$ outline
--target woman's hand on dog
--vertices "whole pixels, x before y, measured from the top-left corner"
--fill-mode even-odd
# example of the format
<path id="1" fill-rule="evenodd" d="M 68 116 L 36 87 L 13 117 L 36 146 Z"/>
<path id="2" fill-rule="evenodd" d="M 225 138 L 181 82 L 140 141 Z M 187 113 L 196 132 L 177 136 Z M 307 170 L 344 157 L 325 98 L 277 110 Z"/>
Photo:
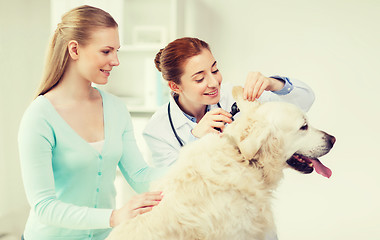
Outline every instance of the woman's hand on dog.
<path id="1" fill-rule="evenodd" d="M 226 123 L 231 123 L 232 121 L 231 119 L 232 115 L 228 112 L 224 110 L 221 108 L 218 108 L 211 110 L 205 114 L 195 127 L 193 128 L 192 133 L 195 137 L 199 138 L 209 133 L 218 133 L 220 132 L 214 128 L 219 128 L 222 132 L 224 128 Z"/>
<path id="2" fill-rule="evenodd" d="M 151 211 L 153 207 L 159 204 L 163 197 L 162 192 L 148 192 L 134 196 L 121 208 L 113 211 L 111 215 L 110 222 L 110 226 L 113 227 L 128 219 L 132 219 L 138 215 Z"/>
<path id="3" fill-rule="evenodd" d="M 249 101 L 253 101 L 261 96 L 264 91 L 264 90 L 269 91 L 276 91 L 281 90 L 284 86 L 285 83 L 283 81 L 272 78 L 270 78 L 266 77 L 259 72 L 250 72 L 247 77 L 246 82 L 244 88 L 244 99 Z"/>

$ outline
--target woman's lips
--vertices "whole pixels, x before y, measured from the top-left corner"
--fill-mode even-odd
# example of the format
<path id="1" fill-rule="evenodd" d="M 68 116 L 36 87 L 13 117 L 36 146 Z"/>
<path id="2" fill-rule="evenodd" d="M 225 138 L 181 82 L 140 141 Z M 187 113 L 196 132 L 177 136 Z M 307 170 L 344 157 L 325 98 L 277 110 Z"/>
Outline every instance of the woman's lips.
<path id="1" fill-rule="evenodd" d="M 111 75 L 110 74 L 110 71 L 112 70 L 106 70 L 100 69 L 101 73 L 102 72 L 107 76 Z"/>

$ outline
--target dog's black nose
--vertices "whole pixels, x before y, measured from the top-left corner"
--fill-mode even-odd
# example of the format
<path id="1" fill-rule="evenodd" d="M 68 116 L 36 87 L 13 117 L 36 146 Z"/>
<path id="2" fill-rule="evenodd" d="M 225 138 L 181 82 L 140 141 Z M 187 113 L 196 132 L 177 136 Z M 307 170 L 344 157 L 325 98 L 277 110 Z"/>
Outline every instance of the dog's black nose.
<path id="1" fill-rule="evenodd" d="M 327 138 L 331 145 L 332 147 L 336 141 L 336 138 L 334 136 L 327 134 Z"/>

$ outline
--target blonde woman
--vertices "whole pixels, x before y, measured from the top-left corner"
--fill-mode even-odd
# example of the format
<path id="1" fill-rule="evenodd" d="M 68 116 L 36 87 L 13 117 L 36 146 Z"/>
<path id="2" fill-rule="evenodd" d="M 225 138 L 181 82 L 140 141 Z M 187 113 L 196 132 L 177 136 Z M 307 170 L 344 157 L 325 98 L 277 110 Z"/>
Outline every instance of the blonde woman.
<path id="1" fill-rule="evenodd" d="M 19 148 L 22 173 L 26 194 L 31 207 L 30 214 L 25 227 L 24 236 L 26 240 L 82 239 L 104 239 L 112 228 L 124 220 L 149 211 L 162 199 L 160 192 L 139 194 L 119 209 L 115 210 L 115 189 L 113 184 L 117 165 L 130 185 L 138 192 L 145 192 L 151 180 L 157 178 L 165 172 L 166 168 L 156 169 L 147 167 L 136 145 L 130 116 L 122 101 L 110 94 L 92 87 L 92 83 L 107 84 L 112 69 L 119 65 L 117 54 L 119 46 L 118 25 L 108 13 L 100 9 L 88 6 L 81 6 L 70 11 L 63 16 L 52 38 L 46 62 L 45 74 L 36 97 L 24 114 L 19 131 Z"/>

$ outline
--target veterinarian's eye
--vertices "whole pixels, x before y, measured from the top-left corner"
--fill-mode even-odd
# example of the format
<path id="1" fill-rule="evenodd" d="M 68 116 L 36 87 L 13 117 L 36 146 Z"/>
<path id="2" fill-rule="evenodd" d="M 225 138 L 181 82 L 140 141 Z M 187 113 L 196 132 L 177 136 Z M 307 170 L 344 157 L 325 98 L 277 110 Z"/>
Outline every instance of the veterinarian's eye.
<path id="1" fill-rule="evenodd" d="M 305 124 L 299 129 L 304 131 L 308 129 L 308 124 Z"/>

